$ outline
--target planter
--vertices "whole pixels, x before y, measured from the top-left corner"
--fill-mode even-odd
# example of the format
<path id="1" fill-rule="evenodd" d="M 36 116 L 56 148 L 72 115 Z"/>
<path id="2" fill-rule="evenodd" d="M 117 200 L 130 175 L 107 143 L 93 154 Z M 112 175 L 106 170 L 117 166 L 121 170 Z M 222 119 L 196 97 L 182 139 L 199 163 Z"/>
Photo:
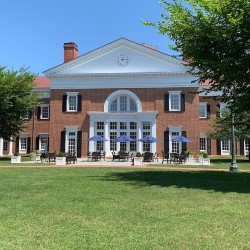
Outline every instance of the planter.
<path id="1" fill-rule="evenodd" d="M 134 157 L 133 161 L 133 165 L 143 165 L 143 157 Z"/>
<path id="2" fill-rule="evenodd" d="M 202 165 L 210 165 L 210 158 L 202 158 Z"/>
<path id="3" fill-rule="evenodd" d="M 56 165 L 66 165 L 66 157 L 56 157 Z"/>
<path id="4" fill-rule="evenodd" d="M 188 157 L 188 161 L 190 161 L 194 160 L 194 158 L 193 154 L 189 154 Z"/>
<path id="5" fill-rule="evenodd" d="M 11 156 L 11 163 L 21 163 L 21 156 Z"/>
<path id="6" fill-rule="evenodd" d="M 31 158 L 31 161 L 35 161 L 36 162 L 41 161 L 40 156 L 38 155 L 36 156 Z"/>
<path id="7" fill-rule="evenodd" d="M 198 156 L 198 162 L 201 163 L 202 163 L 203 157 L 204 156 Z"/>

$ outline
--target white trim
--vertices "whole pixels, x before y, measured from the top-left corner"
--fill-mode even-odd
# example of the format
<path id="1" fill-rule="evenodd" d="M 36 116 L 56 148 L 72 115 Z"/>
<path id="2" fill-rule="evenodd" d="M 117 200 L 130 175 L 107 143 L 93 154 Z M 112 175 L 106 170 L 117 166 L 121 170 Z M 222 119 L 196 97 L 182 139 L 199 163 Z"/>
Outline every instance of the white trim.
<path id="1" fill-rule="evenodd" d="M 207 118 L 207 102 L 200 102 L 199 105 L 199 118 L 203 119 Z M 203 117 L 204 116 L 200 116 L 200 108 L 201 106 L 205 106 L 205 116 Z"/>
<path id="2" fill-rule="evenodd" d="M 48 104 L 41 104 L 40 109 L 41 107 L 40 118 L 42 120 L 48 120 L 50 117 L 50 105 Z M 43 109 L 44 107 L 48 107 L 48 117 L 44 118 L 43 115 Z"/>
<path id="3" fill-rule="evenodd" d="M 169 111 L 181 111 L 181 91 L 168 91 L 169 95 L 169 101 L 168 99 L 169 103 Z M 171 96 L 175 96 L 173 95 L 178 95 L 178 108 L 176 109 L 172 109 L 171 106 Z"/>

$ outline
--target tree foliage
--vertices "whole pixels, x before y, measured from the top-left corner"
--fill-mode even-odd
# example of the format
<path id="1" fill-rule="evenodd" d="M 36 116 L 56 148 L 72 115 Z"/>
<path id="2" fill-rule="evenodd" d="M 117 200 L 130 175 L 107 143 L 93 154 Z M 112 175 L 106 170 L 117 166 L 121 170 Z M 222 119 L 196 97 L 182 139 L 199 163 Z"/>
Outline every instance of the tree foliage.
<path id="1" fill-rule="evenodd" d="M 162 34 L 166 34 L 175 42 L 171 46 L 172 49 L 180 53 L 182 57 L 191 59 L 190 63 L 191 69 L 188 71 L 199 79 L 197 80 L 201 82 L 209 81 L 211 85 L 210 91 L 221 91 L 224 103 L 231 99 L 235 100 L 235 109 L 242 110 L 250 109 L 250 33 L 250 0 L 175 0 L 171 3 L 168 1 L 161 1 L 162 6 L 166 12 L 162 14 L 161 19 L 157 24 L 150 22 L 144 22 L 144 24 L 154 26 Z"/>
<path id="2" fill-rule="evenodd" d="M 34 81 L 36 76 L 28 71 L 24 67 L 17 71 L 12 70 L 8 70 L 4 67 L 0 67 L 0 130 L 0 137 L 9 140 L 12 136 L 16 136 L 25 126 L 25 120 L 21 118 L 24 117 L 35 107 L 39 104 L 38 99 L 38 94 L 33 92 L 35 85 Z"/>

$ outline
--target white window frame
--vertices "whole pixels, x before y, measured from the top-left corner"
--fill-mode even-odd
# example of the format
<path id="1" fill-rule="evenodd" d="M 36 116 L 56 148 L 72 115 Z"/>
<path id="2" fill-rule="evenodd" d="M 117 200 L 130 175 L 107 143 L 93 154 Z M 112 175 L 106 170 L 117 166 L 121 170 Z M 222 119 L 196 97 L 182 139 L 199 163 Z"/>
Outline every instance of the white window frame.
<path id="1" fill-rule="evenodd" d="M 231 141 L 229 140 L 221 140 L 220 144 L 221 148 L 221 155 L 230 155 L 231 151 Z M 223 146 L 222 148 L 223 145 L 223 142 L 227 142 L 228 144 L 228 149 L 227 150 L 223 150 Z"/>
<path id="2" fill-rule="evenodd" d="M 244 153 L 245 155 L 249 155 L 249 146 L 250 146 L 248 141 L 244 140 Z"/>
<path id="3" fill-rule="evenodd" d="M 207 102 L 200 102 L 199 105 L 199 118 L 204 118 L 202 119 L 207 118 Z M 204 111 L 204 116 L 201 116 L 201 108 L 203 107 L 205 112 Z"/>
<path id="4" fill-rule="evenodd" d="M 65 152 L 68 153 L 69 145 L 69 139 L 75 139 L 75 152 L 77 155 L 77 137 L 78 127 L 76 126 L 67 126 L 65 127 L 66 129 L 65 146 Z M 75 133 L 74 137 L 73 135 L 72 137 L 71 132 Z"/>
<path id="5" fill-rule="evenodd" d="M 47 104 L 42 104 L 41 106 L 40 119 L 49 119 L 50 113 L 50 111 L 49 106 L 51 105 Z M 46 117 L 44 117 L 43 110 L 44 112 L 44 108 L 48 108 L 48 116 Z"/>
<path id="6" fill-rule="evenodd" d="M 199 150 L 203 152 L 207 152 L 208 146 L 207 140 L 207 136 L 203 135 L 200 135 L 200 140 L 203 139 L 205 140 L 205 149 L 201 149 L 201 145 L 200 143 Z"/>
<path id="7" fill-rule="evenodd" d="M 44 135 L 39 135 L 39 150 L 42 151 L 47 151 L 48 149 L 48 141 L 49 135 L 43 134 Z M 42 139 L 43 138 L 47 138 L 47 140 L 46 149 L 42 149 L 42 141 L 41 143 Z"/>
<path id="8" fill-rule="evenodd" d="M 181 111 L 181 91 L 169 91 L 169 111 Z M 178 107 L 176 108 L 172 108 L 172 97 L 174 96 L 178 96 Z"/>
<path id="9" fill-rule="evenodd" d="M 78 110 L 78 96 L 79 92 L 66 92 L 67 96 L 66 105 L 66 111 L 69 112 L 77 112 Z M 75 109 L 69 109 L 70 99 L 69 101 L 70 97 L 75 97 Z"/>
<path id="10" fill-rule="evenodd" d="M 19 152 L 22 153 L 27 153 L 28 141 L 28 136 L 26 135 L 20 135 L 19 140 Z M 22 149 L 22 142 L 21 144 L 22 139 L 26 139 L 25 146 L 26 147 Z"/>

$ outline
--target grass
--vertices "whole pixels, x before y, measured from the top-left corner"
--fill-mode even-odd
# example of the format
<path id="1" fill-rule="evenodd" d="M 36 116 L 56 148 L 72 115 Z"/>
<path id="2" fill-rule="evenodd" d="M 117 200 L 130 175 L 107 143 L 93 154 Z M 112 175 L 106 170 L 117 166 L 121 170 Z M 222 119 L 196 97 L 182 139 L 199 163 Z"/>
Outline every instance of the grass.
<path id="1" fill-rule="evenodd" d="M 250 212 L 249 208 L 250 200 L 250 173 L 241 172 L 237 173 L 218 171 L 172 171 L 133 169 L 88 168 L 0 168 L 0 214 L 1 218 L 0 229 L 0 249 L 128 249 L 249 249 L 250 241 Z"/>

